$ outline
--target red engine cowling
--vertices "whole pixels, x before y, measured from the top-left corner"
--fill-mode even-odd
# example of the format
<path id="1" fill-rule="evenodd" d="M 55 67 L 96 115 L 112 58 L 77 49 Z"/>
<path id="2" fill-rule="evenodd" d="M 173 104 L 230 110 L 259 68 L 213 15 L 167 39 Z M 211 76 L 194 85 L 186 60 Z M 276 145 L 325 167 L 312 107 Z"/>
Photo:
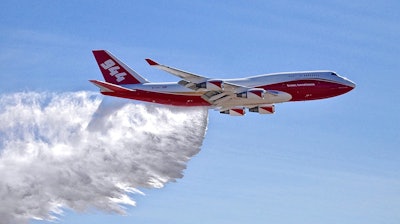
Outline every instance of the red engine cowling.
<path id="1" fill-rule="evenodd" d="M 228 110 L 220 111 L 220 113 L 224 114 L 228 114 L 232 116 L 241 116 L 245 115 L 245 108 L 239 107 L 241 108 L 232 108 Z"/>
<path id="2" fill-rule="evenodd" d="M 238 96 L 236 97 L 251 99 L 264 99 L 264 98 L 266 91 L 264 89 L 254 88 L 241 93 L 235 94 Z"/>
<path id="3" fill-rule="evenodd" d="M 261 105 L 253 108 L 249 108 L 249 111 L 252 112 L 256 112 L 262 114 L 273 114 L 275 111 L 275 106 L 273 105 Z"/>
<path id="4" fill-rule="evenodd" d="M 208 81 L 201 83 L 196 84 L 196 86 L 197 88 L 206 89 L 210 91 L 222 91 L 224 88 L 223 81 L 219 80 L 208 80 Z"/>

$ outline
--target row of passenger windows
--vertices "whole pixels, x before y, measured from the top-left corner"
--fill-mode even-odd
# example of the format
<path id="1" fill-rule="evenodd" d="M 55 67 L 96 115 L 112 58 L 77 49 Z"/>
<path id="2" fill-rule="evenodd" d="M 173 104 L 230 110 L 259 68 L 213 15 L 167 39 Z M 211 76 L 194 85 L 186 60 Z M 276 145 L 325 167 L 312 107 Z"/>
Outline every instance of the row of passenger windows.
<path id="1" fill-rule="evenodd" d="M 319 77 L 319 74 L 304 74 L 304 77 Z"/>
<path id="2" fill-rule="evenodd" d="M 321 74 L 315 73 L 307 73 L 302 75 L 304 76 L 302 77 L 320 77 Z M 291 77 L 295 77 L 299 75 L 300 74 L 290 74 Z M 337 74 L 332 72 L 331 75 L 335 76 L 339 76 Z"/>
<path id="3" fill-rule="evenodd" d="M 304 74 L 305 77 L 318 77 L 321 75 L 317 74 L 313 74 L 311 73 L 309 74 Z M 335 73 L 331 73 L 331 75 L 335 76 L 339 76 Z"/>

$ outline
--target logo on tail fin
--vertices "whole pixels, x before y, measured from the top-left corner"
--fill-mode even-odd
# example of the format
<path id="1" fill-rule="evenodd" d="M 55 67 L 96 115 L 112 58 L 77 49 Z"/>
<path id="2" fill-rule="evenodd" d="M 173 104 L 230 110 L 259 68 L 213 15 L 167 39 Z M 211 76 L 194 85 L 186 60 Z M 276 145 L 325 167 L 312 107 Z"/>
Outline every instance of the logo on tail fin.
<path id="1" fill-rule="evenodd" d="M 120 67 L 115 65 L 117 64 L 111 59 L 109 59 L 107 60 L 101 64 L 101 67 L 104 69 L 109 71 L 110 72 L 109 75 L 115 77 L 117 82 L 121 82 L 121 81 L 125 80 L 125 76 L 128 75 L 124 72 L 121 72 L 121 74 L 118 70 L 120 69 Z"/>
<path id="2" fill-rule="evenodd" d="M 128 84 L 132 84 L 145 83 L 150 82 L 144 78 L 137 73 L 110 53 L 104 50 L 93 50 L 93 54 L 99 67 L 106 82 L 119 85 Z"/>

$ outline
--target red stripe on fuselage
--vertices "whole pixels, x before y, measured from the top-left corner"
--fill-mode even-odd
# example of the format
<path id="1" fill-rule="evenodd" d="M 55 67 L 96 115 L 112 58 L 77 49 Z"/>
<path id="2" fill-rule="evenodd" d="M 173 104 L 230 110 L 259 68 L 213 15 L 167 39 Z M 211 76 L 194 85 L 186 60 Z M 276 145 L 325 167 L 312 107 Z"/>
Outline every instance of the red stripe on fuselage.
<path id="1" fill-rule="evenodd" d="M 263 88 L 267 90 L 275 90 L 282 91 L 288 93 L 292 95 L 292 99 L 289 101 L 299 101 L 312 100 L 323 99 L 341 95 L 350 91 L 354 88 L 343 84 L 328 81 L 320 79 L 311 79 L 309 80 L 299 80 L 279 83 L 257 87 L 259 88 Z"/>

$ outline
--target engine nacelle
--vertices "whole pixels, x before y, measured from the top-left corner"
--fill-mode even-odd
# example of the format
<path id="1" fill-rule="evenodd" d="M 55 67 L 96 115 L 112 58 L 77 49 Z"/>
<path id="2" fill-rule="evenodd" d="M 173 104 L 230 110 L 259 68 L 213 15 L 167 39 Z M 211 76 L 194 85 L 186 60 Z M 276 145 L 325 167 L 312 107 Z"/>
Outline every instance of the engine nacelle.
<path id="1" fill-rule="evenodd" d="M 256 112 L 262 114 L 273 114 L 275 111 L 275 107 L 276 106 L 268 104 L 270 105 L 261 105 L 253 108 L 249 108 L 249 111 L 252 112 Z"/>
<path id="2" fill-rule="evenodd" d="M 201 83 L 196 84 L 196 87 L 200 89 L 206 89 L 210 91 L 222 91 L 224 89 L 224 85 L 223 81 L 219 80 L 208 80 L 208 81 Z"/>
<path id="3" fill-rule="evenodd" d="M 222 111 L 219 112 L 223 114 L 228 114 L 232 116 L 241 116 L 245 115 L 245 108 L 237 107 L 239 108 L 232 108 L 228 110 Z"/>
<path id="4" fill-rule="evenodd" d="M 256 88 L 254 88 L 241 93 L 235 94 L 238 96 L 236 97 L 251 99 L 264 99 L 264 98 L 266 91 L 267 90 Z"/>

